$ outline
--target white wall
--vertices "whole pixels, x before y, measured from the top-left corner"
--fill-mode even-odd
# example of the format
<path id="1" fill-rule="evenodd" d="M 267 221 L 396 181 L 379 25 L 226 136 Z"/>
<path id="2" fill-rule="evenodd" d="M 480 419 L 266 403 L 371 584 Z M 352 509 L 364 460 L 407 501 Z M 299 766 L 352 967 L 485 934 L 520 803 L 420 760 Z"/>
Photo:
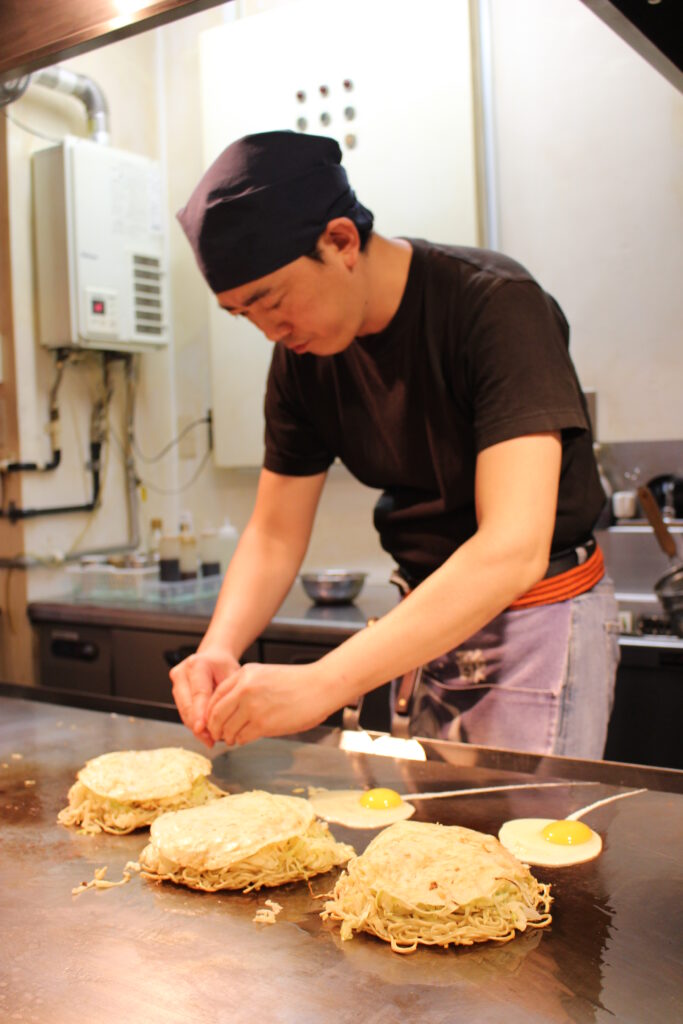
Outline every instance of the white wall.
<path id="1" fill-rule="evenodd" d="M 525 264 L 562 305 L 572 328 L 571 351 L 584 387 L 595 387 L 598 393 L 598 433 L 601 441 L 674 439 L 682 437 L 683 313 L 683 96 L 582 3 L 571 0 L 490 0 L 492 13 L 495 128 L 500 220 L 499 247 Z"/>

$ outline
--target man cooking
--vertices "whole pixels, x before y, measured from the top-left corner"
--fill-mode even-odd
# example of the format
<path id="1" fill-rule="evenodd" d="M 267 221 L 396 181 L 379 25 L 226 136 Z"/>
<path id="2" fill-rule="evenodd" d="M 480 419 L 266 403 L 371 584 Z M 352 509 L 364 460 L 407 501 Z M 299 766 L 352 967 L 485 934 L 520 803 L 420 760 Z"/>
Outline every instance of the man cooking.
<path id="1" fill-rule="evenodd" d="M 247 317 L 275 345 L 267 384 L 265 456 L 253 512 L 227 571 L 212 619 L 197 652 L 171 671 L 174 698 L 184 723 L 209 746 L 222 739 L 229 745 L 308 729 L 366 692 L 419 666 L 424 667 L 412 714 L 412 732 L 499 747 L 595 758 L 602 756 L 612 700 L 617 656 L 616 603 L 591 531 L 604 502 L 585 403 L 568 351 L 568 325 L 560 309 L 521 266 L 501 254 L 376 234 L 371 212 L 359 203 L 341 166 L 341 151 L 333 139 L 282 131 L 247 136 L 228 147 L 208 169 L 178 217 L 209 287 L 229 315 Z M 241 654 L 269 623 L 294 581 L 306 552 L 327 470 L 337 456 L 361 482 L 382 491 L 373 515 L 382 545 L 394 557 L 409 594 L 388 614 L 309 666 L 238 664 Z"/>

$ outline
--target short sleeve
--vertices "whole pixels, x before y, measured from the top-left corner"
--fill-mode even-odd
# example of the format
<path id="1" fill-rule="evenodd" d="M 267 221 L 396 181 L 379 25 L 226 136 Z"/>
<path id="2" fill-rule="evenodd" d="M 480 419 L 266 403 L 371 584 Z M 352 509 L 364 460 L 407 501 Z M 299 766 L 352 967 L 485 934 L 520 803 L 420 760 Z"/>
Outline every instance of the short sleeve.
<path id="1" fill-rule="evenodd" d="M 568 327 L 559 307 L 534 281 L 503 282 L 480 306 L 472 320 L 465 344 L 467 381 L 473 409 L 475 444 L 477 452 L 505 440 L 531 433 L 568 430 L 589 430 L 580 386 L 568 352 Z"/>
<path id="2" fill-rule="evenodd" d="M 305 396 L 307 388 L 315 388 L 315 377 L 304 373 L 302 378 L 301 370 L 306 368 L 305 357 L 292 357 L 283 346 L 275 346 L 268 376 L 265 400 L 265 446 L 264 467 L 272 472 L 293 476 L 307 476 L 325 472 L 334 460 L 335 454 L 327 447 L 307 414 Z M 298 358 L 298 365 L 293 362 L 293 358 Z"/>

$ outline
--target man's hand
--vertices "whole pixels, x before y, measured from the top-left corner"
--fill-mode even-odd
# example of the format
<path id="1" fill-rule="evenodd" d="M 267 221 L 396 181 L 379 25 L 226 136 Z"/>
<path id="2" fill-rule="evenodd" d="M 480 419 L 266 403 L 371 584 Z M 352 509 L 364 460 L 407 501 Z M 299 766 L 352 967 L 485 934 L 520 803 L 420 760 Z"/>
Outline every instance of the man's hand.
<path id="1" fill-rule="evenodd" d="M 325 719 L 338 705 L 329 682 L 317 663 L 301 666 L 267 665 L 252 663 L 239 668 L 224 679 L 216 689 L 209 702 L 207 720 L 209 733 L 213 741 L 224 740 L 227 745 L 242 744 L 264 737 L 284 735 L 311 728 Z"/>
<path id="2" fill-rule="evenodd" d="M 195 735 L 199 740 L 209 747 L 213 746 L 214 740 L 207 727 L 208 704 L 212 695 L 220 683 L 239 669 L 239 662 L 231 653 L 219 648 L 200 651 L 182 661 L 170 671 L 173 697 L 183 722 Z"/>

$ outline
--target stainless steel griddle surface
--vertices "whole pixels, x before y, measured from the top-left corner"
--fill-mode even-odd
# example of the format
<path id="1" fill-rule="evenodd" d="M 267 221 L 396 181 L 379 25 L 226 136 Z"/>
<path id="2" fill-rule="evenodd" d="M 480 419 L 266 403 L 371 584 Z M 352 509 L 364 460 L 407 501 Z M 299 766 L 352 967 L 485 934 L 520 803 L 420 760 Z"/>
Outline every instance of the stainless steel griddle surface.
<path id="1" fill-rule="evenodd" d="M 220 1022 L 282 1024 L 437 1022 L 585 1022 L 674 1021 L 681 1013 L 680 937 L 676 917 L 681 905 L 680 849 L 683 797 L 674 792 L 652 790 L 596 809 L 588 820 L 604 839 L 603 855 L 590 863 L 562 869 L 534 869 L 540 880 L 551 882 L 555 899 L 551 928 L 526 933 L 507 944 L 445 950 L 424 948 L 409 956 L 394 954 L 386 944 L 366 935 L 342 944 L 335 926 L 320 921 L 320 906 L 303 883 L 252 894 L 204 894 L 134 878 L 123 887 L 71 896 L 71 889 L 106 864 L 110 880 L 120 879 L 126 861 L 138 858 L 147 834 L 88 837 L 55 824 L 77 770 L 89 758 L 109 750 L 172 745 L 201 749 L 180 725 L 0 697 L 0 935 L 0 1020 L 45 1024 L 199 1024 Z M 385 785 L 407 792 L 534 781 L 532 776 L 501 769 L 412 762 L 350 754 L 333 747 L 289 740 L 272 740 L 214 755 L 214 779 L 230 792 L 259 787 L 285 793 L 311 784 L 339 788 Z M 560 787 L 417 802 L 416 819 L 454 823 L 494 833 L 506 819 L 525 816 L 560 817 L 622 788 L 571 780 Z M 256 925 L 251 918 L 269 896 L 284 906 L 275 925 Z M 362 850 L 374 834 L 331 826 L 335 835 Z M 312 881 L 315 893 L 329 890 L 337 877 L 335 873 Z"/>

